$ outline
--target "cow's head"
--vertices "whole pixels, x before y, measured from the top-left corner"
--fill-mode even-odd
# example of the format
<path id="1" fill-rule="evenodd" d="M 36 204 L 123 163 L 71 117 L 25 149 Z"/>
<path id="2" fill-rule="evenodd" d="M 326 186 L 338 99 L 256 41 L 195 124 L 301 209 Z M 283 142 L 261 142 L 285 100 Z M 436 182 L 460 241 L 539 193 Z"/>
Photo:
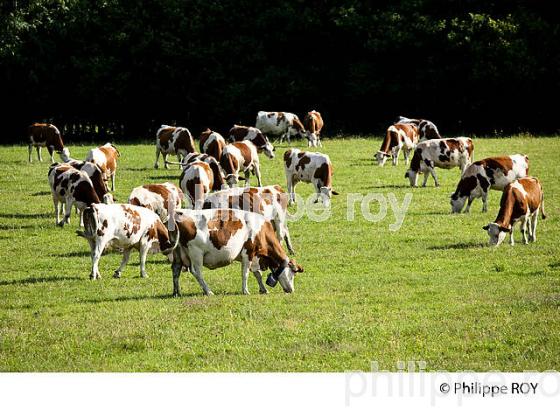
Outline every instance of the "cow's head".
<path id="1" fill-rule="evenodd" d="M 264 134 L 260 134 L 264 137 L 265 143 L 262 149 L 264 153 L 268 158 L 273 159 L 275 156 L 275 148 L 272 144 Z"/>
<path id="2" fill-rule="evenodd" d="M 237 174 L 228 174 L 230 175 L 226 175 L 225 180 L 229 187 L 232 188 L 233 188 L 237 187 L 240 178 L 239 177 Z"/>
<path id="3" fill-rule="evenodd" d="M 404 177 L 409 179 L 410 183 L 410 184 L 412 187 L 416 187 L 417 186 L 417 182 L 418 172 L 415 171 L 411 169 L 408 169 L 406 172 Z"/>
<path id="4" fill-rule="evenodd" d="M 319 138 L 314 132 L 306 131 L 306 137 L 308 141 L 308 146 L 312 147 L 316 147 L 318 146 Z"/>
<path id="5" fill-rule="evenodd" d="M 111 204 L 115 203 L 115 201 L 113 196 L 111 193 L 108 193 L 104 194 L 102 199 L 103 203 L 107 204 Z"/>
<path id="6" fill-rule="evenodd" d="M 505 238 L 507 233 L 512 231 L 510 228 L 506 228 L 496 223 L 490 223 L 482 228 L 486 230 L 489 236 L 489 246 L 498 246 L 502 243 Z"/>
<path id="7" fill-rule="evenodd" d="M 63 162 L 67 162 L 71 160 L 70 155 L 69 149 L 65 147 L 59 152 L 59 154 L 60 156 L 63 161 Z"/>
<path id="8" fill-rule="evenodd" d="M 376 155 L 375 156 L 377 162 L 379 166 L 385 166 L 383 165 L 387 162 L 386 161 L 390 156 L 391 155 L 383 151 L 377 151 Z"/>
<path id="9" fill-rule="evenodd" d="M 339 195 L 339 193 L 333 190 L 332 187 L 324 186 L 319 188 L 319 197 L 321 197 L 324 206 L 326 207 L 330 207 L 330 200 L 332 197 L 332 195 Z M 314 202 L 318 202 L 318 199 Z"/>
<path id="10" fill-rule="evenodd" d="M 464 206 L 467 199 L 467 196 L 462 196 L 458 193 L 460 192 L 456 192 L 451 195 L 450 201 L 451 209 L 452 214 L 453 213 L 460 213 L 462 210 Z"/>
<path id="11" fill-rule="evenodd" d="M 290 258 L 290 260 L 281 265 L 275 270 L 269 274 L 266 282 L 268 286 L 274 287 L 279 281 L 285 293 L 290 293 L 294 292 L 294 279 L 296 274 L 304 271 L 303 267 L 294 260 Z"/>

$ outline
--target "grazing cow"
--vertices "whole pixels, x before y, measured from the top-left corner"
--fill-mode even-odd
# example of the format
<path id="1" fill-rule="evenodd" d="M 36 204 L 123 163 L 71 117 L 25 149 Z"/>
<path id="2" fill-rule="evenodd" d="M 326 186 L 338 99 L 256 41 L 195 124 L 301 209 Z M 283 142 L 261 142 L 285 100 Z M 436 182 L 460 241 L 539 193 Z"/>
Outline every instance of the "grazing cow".
<path id="1" fill-rule="evenodd" d="M 128 204 L 94 204 L 84 210 L 84 231 L 77 231 L 78 235 L 87 239 L 91 247 L 92 267 L 90 279 L 100 279 L 99 263 L 102 253 L 107 247 L 123 249 L 123 257 L 120 265 L 113 275 L 116 278 L 120 278 L 122 272 L 128 262 L 131 250 L 135 248 L 139 250 L 140 256 L 140 274 L 143 278 L 147 277 L 145 264 L 148 251 L 152 250 L 157 251 L 161 250 L 166 255 L 172 252 L 177 243 L 170 243 L 168 231 L 156 213 L 149 209 Z"/>
<path id="2" fill-rule="evenodd" d="M 223 150 L 226 144 L 225 139 L 220 134 L 209 129 L 207 129 L 201 133 L 199 145 L 200 145 L 200 152 L 207 154 L 213 157 L 218 161 L 220 160 Z"/>
<path id="3" fill-rule="evenodd" d="M 42 162 L 41 147 L 47 147 L 51 159 L 51 163 L 55 163 L 53 156 L 55 151 L 58 153 L 63 161 L 68 161 L 70 158 L 70 154 L 68 148 L 65 148 L 63 142 L 60 132 L 56 126 L 52 124 L 40 123 L 33 123 L 28 129 L 29 144 L 28 149 L 28 158 L 29 162 L 32 162 L 32 150 L 35 145 L 37 153 L 38 160 Z"/>
<path id="4" fill-rule="evenodd" d="M 227 187 L 224 177 L 224 172 L 219 163 L 215 158 L 207 154 L 191 153 L 186 156 L 181 164 L 184 169 L 192 163 L 197 161 L 201 161 L 209 165 L 213 173 L 213 177 L 212 190 L 218 190 Z"/>
<path id="5" fill-rule="evenodd" d="M 103 178 L 103 174 L 99 167 L 95 164 L 91 162 L 75 160 L 69 160 L 63 164 L 69 165 L 78 170 L 85 172 L 89 177 L 97 194 L 98 198 L 103 198 L 107 195 L 112 198 L 112 196 L 109 192 L 106 184 Z"/>
<path id="6" fill-rule="evenodd" d="M 179 236 L 179 245 L 174 249 L 172 266 L 173 278 L 173 296 L 180 296 L 179 276 L 183 267 L 188 268 L 198 281 L 205 295 L 213 294 L 204 280 L 202 268 L 214 269 L 226 266 L 237 260 L 242 264 L 242 294 L 249 294 L 247 283 L 249 271 L 253 272 L 259 285 L 259 292 L 265 294 L 267 290 L 263 283 L 261 272 L 267 269 L 272 271 L 267 280 L 268 286 L 274 286 L 278 281 L 286 293 L 294 292 L 294 276 L 304 269 L 288 257 L 275 234 L 272 224 L 263 216 L 256 213 L 230 209 L 197 210 L 180 210 L 175 213 L 175 221 L 178 227 L 178 232 L 170 232 L 170 237 Z"/>
<path id="7" fill-rule="evenodd" d="M 155 212 L 165 224 L 168 220 L 168 212 L 170 205 L 169 201 L 175 201 L 175 208 L 181 208 L 181 200 L 183 196 L 183 192 L 175 184 L 168 182 L 159 184 L 148 184 L 134 188 L 131 193 L 128 199 L 128 203 L 130 204 L 147 208 Z"/>
<path id="8" fill-rule="evenodd" d="M 245 140 L 250 141 L 254 144 L 257 149 L 258 153 L 264 152 L 266 156 L 272 159 L 275 155 L 274 153 L 275 149 L 268 139 L 258 128 L 236 125 L 234 125 L 229 132 L 229 138 L 228 138 L 230 142 L 243 141 Z"/>
<path id="9" fill-rule="evenodd" d="M 469 213 L 472 202 L 477 198 L 482 197 L 483 205 L 482 212 L 487 212 L 487 198 L 489 189 L 503 191 L 506 186 L 517 179 L 528 176 L 529 161 L 527 156 L 518 154 L 514 155 L 488 158 L 472 163 L 463 173 L 455 191 L 451 196 L 450 205 L 451 203 L 452 213 L 460 213 L 468 198 L 468 203 L 464 213 Z"/>
<path id="10" fill-rule="evenodd" d="M 417 145 L 409 168 L 405 174 L 405 178 L 409 178 L 411 186 L 416 187 L 418 174 L 424 172 L 424 180 L 422 186 L 425 187 L 430 173 L 434 180 L 436 188 L 439 185 L 434 167 L 449 169 L 456 167 L 460 167 L 462 174 L 472 161 L 474 148 L 471 138 L 460 137 L 458 138 L 452 138 L 429 140 L 421 142 Z"/>
<path id="11" fill-rule="evenodd" d="M 436 125 L 432 122 L 428 120 L 422 119 L 412 119 L 405 117 L 400 116 L 397 123 L 404 124 L 415 124 L 418 128 L 418 133 L 421 141 L 432 139 L 440 139 L 442 138 Z"/>
<path id="12" fill-rule="evenodd" d="M 308 147 L 323 147 L 320 138 L 320 134 L 324 124 L 321 114 L 314 110 L 309 112 L 308 112 L 303 121 L 304 128 L 306 129 L 306 137 L 308 141 Z"/>
<path id="13" fill-rule="evenodd" d="M 260 170 L 260 164 L 257 150 L 254 144 L 250 141 L 244 140 L 246 141 L 235 142 L 226 146 L 223 152 L 220 164 L 224 172 L 227 184 L 231 187 L 237 186 L 240 178 L 238 173 L 242 170 L 245 176 L 246 186 L 249 186 L 250 173 L 253 173 L 257 179 L 258 186 L 262 186 Z"/>
<path id="14" fill-rule="evenodd" d="M 541 184 L 537 178 L 531 177 L 525 177 L 517 180 L 511 183 L 506 186 L 502 195 L 499 212 L 495 221 L 483 227 L 487 232 L 489 236 L 489 244 L 492 246 L 497 246 L 501 244 L 505 238 L 506 233 L 510 232 L 510 245 L 514 245 L 513 232 L 514 224 L 519 221 L 521 225 L 521 230 L 523 238 L 524 244 L 536 241 L 536 232 L 539 210 L 542 212 L 542 219 L 546 219 L 546 215 L 544 209 L 544 196 Z M 529 238 L 527 238 L 527 228 L 529 231 Z"/>
<path id="15" fill-rule="evenodd" d="M 288 200 L 287 195 L 279 185 L 272 186 L 236 188 L 232 188 L 209 194 L 204 201 L 203 209 L 228 208 L 237 209 L 254 212 L 264 215 L 266 219 L 272 223 L 279 240 L 285 240 L 289 252 L 293 255 L 294 251 L 291 242 L 287 221 L 287 208 Z"/>
<path id="16" fill-rule="evenodd" d="M 55 221 L 58 226 L 63 227 L 65 223 L 70 223 L 71 210 L 74 205 L 80 211 L 93 204 L 101 203 L 101 199 L 107 203 L 113 202 L 111 194 L 107 194 L 100 199 L 88 175 L 85 171 L 81 171 L 67 164 L 53 164 L 49 169 L 48 176 L 49 184 L 51 189 L 55 211 Z M 64 204 L 64 218 L 60 221 L 60 212 Z"/>
<path id="17" fill-rule="evenodd" d="M 312 184 L 318 196 L 322 196 L 323 204 L 328 207 L 330 204 L 330 199 L 332 195 L 338 195 L 338 193 L 332 189 L 332 180 L 333 168 L 329 156 L 321 153 L 308 152 L 297 149 L 289 149 L 284 154 L 285 171 L 290 203 L 295 202 L 295 187 L 299 181 L 307 182 Z"/>
<path id="18" fill-rule="evenodd" d="M 286 138 L 289 144 L 292 136 L 303 138 L 305 137 L 305 129 L 298 116 L 292 113 L 284 112 L 273 112 L 259 111 L 257 115 L 256 123 L 255 127 L 259 129 L 262 133 L 279 136 L 279 141 L 281 144 Z"/>
<path id="19" fill-rule="evenodd" d="M 154 166 L 156 169 L 159 167 L 158 162 L 160 153 L 162 153 L 164 161 L 166 161 L 168 154 L 173 154 L 177 155 L 178 161 L 181 162 L 181 158 L 188 154 L 196 151 L 193 138 L 189 130 L 183 127 L 175 127 L 166 125 L 162 125 L 156 135 L 156 160 Z M 165 162 L 165 168 L 168 168 L 168 164 Z"/>
<path id="20" fill-rule="evenodd" d="M 392 163 L 395 167 L 398 163 L 398 157 L 402 148 L 406 165 L 409 161 L 409 152 L 413 150 L 418 142 L 418 136 L 417 127 L 413 124 L 400 124 L 396 123 L 388 128 L 380 149 L 376 154 L 376 159 L 379 166 L 384 166 L 385 163 L 388 157 L 392 156 Z"/>
<path id="21" fill-rule="evenodd" d="M 213 189 L 214 173 L 207 163 L 197 160 L 186 165 L 183 170 L 180 177 L 180 188 L 185 193 L 186 205 L 188 208 L 201 209 L 207 194 Z"/>
<path id="22" fill-rule="evenodd" d="M 90 150 L 86 157 L 86 161 L 95 163 L 102 172 L 105 180 L 107 181 L 111 177 L 111 190 L 115 192 L 115 177 L 117 166 L 117 160 L 120 156 L 120 152 L 112 143 L 107 143 L 102 146 Z"/>

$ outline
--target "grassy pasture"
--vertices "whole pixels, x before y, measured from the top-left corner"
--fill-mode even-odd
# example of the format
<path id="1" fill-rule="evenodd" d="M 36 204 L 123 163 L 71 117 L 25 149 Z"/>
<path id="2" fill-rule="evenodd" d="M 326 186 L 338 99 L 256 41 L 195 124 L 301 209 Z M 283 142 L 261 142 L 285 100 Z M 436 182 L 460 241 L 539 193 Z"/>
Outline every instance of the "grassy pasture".
<path id="1" fill-rule="evenodd" d="M 45 162 L 28 164 L 26 146 L 0 147 L 0 371 L 339 371 L 370 368 L 372 361 L 378 361 L 381 369 L 396 370 L 397 361 L 423 360 L 428 370 L 516 371 L 558 369 L 560 365 L 560 258 L 558 244 L 560 201 L 559 138 L 515 138 L 475 140 L 475 158 L 508 153 L 527 153 L 531 162 L 531 174 L 539 177 L 544 186 L 548 219 L 539 223 L 537 244 L 521 245 L 518 229 L 515 247 L 486 248 L 487 236 L 481 227 L 496 217 L 501 193 L 491 192 L 488 213 L 482 215 L 480 199 L 474 204 L 470 215 L 450 215 L 449 198 L 459 177 L 459 170 L 437 170 L 442 186 L 412 189 L 404 178 L 405 165 L 376 167 L 371 159 L 381 140 L 352 138 L 325 141 L 322 151 L 329 154 L 335 167 L 334 186 L 341 194 L 332 201 L 332 217 L 321 223 L 303 219 L 289 225 L 299 261 L 306 271 L 296 278 L 296 293 L 286 296 L 277 285 L 268 295 L 259 295 L 255 278 L 249 277 L 250 296 L 241 295 L 240 264 L 204 273 L 216 297 L 204 297 L 191 274 L 181 275 L 183 298 L 170 298 L 172 287 L 170 267 L 162 255 L 148 256 L 148 279 L 140 279 L 137 252 L 120 280 L 111 277 L 121 258 L 117 253 L 103 256 L 100 267 L 104 279 L 92 283 L 88 278 L 90 266 L 89 248 L 85 240 L 76 237 L 77 219 L 74 214 L 70 226 L 55 228 L 52 202 L 47 180 L 48 156 L 44 151 Z M 118 145 L 122 153 L 115 197 L 123 202 L 132 188 L 147 182 L 177 181 L 178 170 L 153 169 L 154 149 L 151 143 Z M 392 233 L 387 227 L 395 221 L 390 209 L 387 218 L 377 223 L 366 222 L 358 211 L 354 221 L 346 221 L 347 193 L 393 193 L 400 203 L 408 191 L 414 194 L 402 228 Z M 286 147 L 277 147 L 277 159 L 260 158 L 264 183 L 285 185 L 281 157 Z M 72 157 L 83 158 L 89 146 L 70 146 Z M 310 185 L 298 184 L 297 193 L 311 194 Z M 379 209 L 374 201 L 370 211 Z"/>

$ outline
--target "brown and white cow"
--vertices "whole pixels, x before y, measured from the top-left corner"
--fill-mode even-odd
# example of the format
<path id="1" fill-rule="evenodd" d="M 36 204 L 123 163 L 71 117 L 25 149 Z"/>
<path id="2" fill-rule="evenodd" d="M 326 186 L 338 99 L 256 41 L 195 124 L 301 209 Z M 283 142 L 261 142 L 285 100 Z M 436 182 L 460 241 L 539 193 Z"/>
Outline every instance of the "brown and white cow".
<path id="1" fill-rule="evenodd" d="M 321 197 L 324 205 L 328 207 L 330 204 L 330 199 L 332 195 L 338 195 L 338 193 L 332 189 L 332 182 L 333 168 L 329 156 L 321 153 L 301 151 L 298 149 L 289 149 L 284 154 L 284 163 L 290 204 L 295 202 L 295 187 L 299 181 L 311 183 L 313 186 L 317 195 Z"/>
<path id="2" fill-rule="evenodd" d="M 147 208 L 126 204 L 94 204 L 84 210 L 83 214 L 84 224 L 84 231 L 77 231 L 78 235 L 87 239 L 91 247 L 92 266 L 90 278 L 94 280 L 102 278 L 99 271 L 99 261 L 103 252 L 107 247 L 123 249 L 123 257 L 120 265 L 113 275 L 116 278 L 120 278 L 122 272 L 128 262 L 131 250 L 135 248 L 139 250 L 140 256 L 140 274 L 143 278 L 147 277 L 145 266 L 147 254 L 150 250 L 157 251 L 161 250 L 165 255 L 172 252 L 177 243 L 170 243 L 168 231 L 156 213 Z"/>
<path id="3" fill-rule="evenodd" d="M 440 139 L 442 138 L 436 125 L 432 122 L 428 120 L 422 119 L 411 119 L 406 117 L 400 116 L 397 123 L 406 124 L 413 124 L 417 126 L 419 135 L 421 141 L 432 139 Z"/>
<path id="4" fill-rule="evenodd" d="M 435 167 L 449 169 L 459 166 L 462 174 L 467 167 L 472 162 L 474 146 L 471 138 L 459 137 L 457 138 L 452 138 L 428 140 L 419 143 L 416 148 L 409 168 L 405 174 L 405 178 L 409 179 L 411 186 L 416 187 L 419 173 L 424 173 L 424 180 L 422 186 L 425 187 L 430 173 L 434 180 L 436 188 L 439 185 L 435 171 Z"/>
<path id="5" fill-rule="evenodd" d="M 84 172 L 88 175 L 99 198 L 102 199 L 107 195 L 112 197 L 103 178 L 103 173 L 97 165 L 91 162 L 86 161 L 74 160 L 73 159 L 64 163 Z"/>
<path id="6" fill-rule="evenodd" d="M 525 244 L 536 241 L 536 232 L 539 210 L 542 212 L 542 219 L 546 219 L 546 215 L 544 209 L 544 196 L 541 184 L 537 178 L 531 177 L 521 178 L 511 183 L 506 186 L 502 195 L 499 212 L 495 221 L 483 227 L 487 232 L 489 236 L 489 244 L 492 246 L 497 246 L 501 244 L 505 238 L 507 232 L 510 234 L 510 245 L 514 245 L 513 230 L 515 223 L 520 222 L 524 245 Z M 527 238 L 527 229 L 529 232 L 529 238 Z"/>
<path id="7" fill-rule="evenodd" d="M 254 144 L 260 154 L 262 151 L 268 157 L 272 159 L 275 155 L 274 153 L 275 149 L 268 139 L 258 128 L 238 125 L 235 125 L 230 129 L 228 138 L 230 142 L 236 142 L 245 140 L 250 141 Z"/>
<path id="8" fill-rule="evenodd" d="M 70 157 L 69 149 L 65 147 L 59 130 L 55 125 L 46 123 L 33 123 L 28 129 L 29 144 L 28 149 L 28 158 L 29 162 L 32 162 L 32 150 L 35 145 L 39 162 L 42 161 L 41 151 L 41 147 L 46 147 L 50 155 L 51 163 L 55 163 L 53 158 L 54 152 L 58 153 L 63 161 L 68 161 Z"/>
<path id="9" fill-rule="evenodd" d="M 70 223 L 70 219 L 72 207 L 75 206 L 81 212 L 87 207 L 101 202 L 102 200 L 108 203 L 112 202 L 112 197 L 110 193 L 101 198 L 97 194 L 92 182 L 85 171 L 81 171 L 67 164 L 54 164 L 49 168 L 48 175 L 49 185 L 50 185 L 55 211 L 55 221 L 57 225 L 62 227 L 66 223 Z M 60 212 L 63 208 L 64 204 L 64 218 L 60 221 Z"/>
<path id="10" fill-rule="evenodd" d="M 268 286 L 274 286 L 278 281 L 286 293 L 294 292 L 294 278 L 296 273 L 303 272 L 303 268 L 289 258 L 279 242 L 272 225 L 265 217 L 256 213 L 230 209 L 214 209 L 212 210 L 180 210 L 175 213 L 175 221 L 178 227 L 179 244 L 173 252 L 173 296 L 180 296 L 179 276 L 183 268 L 188 268 L 198 281 L 205 295 L 213 294 L 203 278 L 203 267 L 214 269 L 230 265 L 234 260 L 242 263 L 242 294 L 249 294 L 247 283 L 249 271 L 253 272 L 259 285 L 260 294 L 268 292 L 263 283 L 261 272 L 267 269 L 272 271 L 267 280 Z M 170 232 L 171 239 L 177 236 L 177 232 Z"/>
<path id="11" fill-rule="evenodd" d="M 226 145 L 221 158 L 220 163 L 225 175 L 225 180 L 230 187 L 236 187 L 240 179 L 239 174 L 243 170 L 245 177 L 246 187 L 250 184 L 249 180 L 251 172 L 255 175 L 257 179 L 258 186 L 262 186 L 260 170 L 260 163 L 257 150 L 254 144 L 250 141 L 244 140 L 245 141 L 236 142 Z"/>
<path id="12" fill-rule="evenodd" d="M 200 152 L 207 154 L 213 157 L 218 161 L 220 160 L 224 147 L 225 149 L 226 142 L 222 135 L 218 133 L 207 128 L 206 130 L 201 133 L 200 138 L 199 144 L 200 148 Z"/>
<path id="13" fill-rule="evenodd" d="M 197 161 L 201 161 L 209 165 L 210 169 L 212 170 L 213 176 L 212 190 L 219 190 L 227 187 L 225 180 L 224 172 L 219 163 L 215 158 L 207 154 L 191 153 L 186 156 L 181 164 L 182 168 L 184 169 L 192 163 Z"/>
<path id="14" fill-rule="evenodd" d="M 159 167 L 158 162 L 160 153 L 162 153 L 164 161 L 166 161 L 168 155 L 173 154 L 177 155 L 178 161 L 181 162 L 181 158 L 188 154 L 196 151 L 193 138 L 189 130 L 183 127 L 175 127 L 167 125 L 162 125 L 156 135 L 156 158 L 154 166 L 156 169 Z M 166 163 L 164 168 L 168 168 L 168 164 Z"/>
<path id="15" fill-rule="evenodd" d="M 257 115 L 255 128 L 257 128 L 266 135 L 271 135 L 278 136 L 280 143 L 286 140 L 290 143 L 290 138 L 293 136 L 303 138 L 305 137 L 305 129 L 302 123 L 299 119 L 298 116 L 292 113 L 284 112 L 273 112 L 259 111 Z"/>
<path id="16" fill-rule="evenodd" d="M 413 124 L 398 124 L 391 125 L 387 130 L 386 135 L 379 150 L 376 154 L 376 159 L 379 166 L 384 166 L 387 158 L 392 157 L 392 162 L 393 166 L 398 165 L 398 155 L 402 149 L 406 165 L 409 161 L 409 154 L 416 146 L 418 142 L 418 128 Z"/>
<path id="17" fill-rule="evenodd" d="M 503 191 L 506 186 L 518 179 L 528 176 L 529 163 L 528 156 L 516 154 L 507 156 L 485 158 L 485 159 L 472 163 L 463 173 L 455 191 L 451 196 L 450 205 L 451 203 L 452 213 L 460 213 L 468 199 L 468 203 L 464 213 L 469 213 L 472 202 L 477 198 L 481 197 L 483 202 L 483 207 L 482 212 L 487 212 L 487 198 L 489 189 Z"/>
<path id="18" fill-rule="evenodd" d="M 117 160 L 120 156 L 120 152 L 112 143 L 107 143 L 102 146 L 90 150 L 86 157 L 86 161 L 96 164 L 101 170 L 106 181 L 111 177 L 111 190 L 115 192 L 115 177 L 117 166 Z"/>
<path id="19" fill-rule="evenodd" d="M 180 189 L 185 193 L 186 208 L 202 209 L 203 203 L 207 194 L 213 190 L 213 182 L 214 178 L 213 171 L 207 163 L 197 160 L 186 165 L 183 170 L 180 177 Z"/>
<path id="20" fill-rule="evenodd" d="M 267 220 L 271 222 L 280 241 L 284 240 L 289 251 L 292 255 L 294 252 L 287 223 L 287 214 L 288 196 L 278 184 L 273 186 L 257 187 L 233 188 L 227 189 L 212 193 L 207 196 L 204 202 L 203 209 L 227 208 L 238 209 L 246 211 L 256 212 L 264 216 Z"/>
<path id="21" fill-rule="evenodd" d="M 314 110 L 309 112 L 308 112 L 303 121 L 304 128 L 306 129 L 306 137 L 308 141 L 308 147 L 322 147 L 320 136 L 324 123 L 321 114 Z"/>
<path id="22" fill-rule="evenodd" d="M 174 184 L 169 182 L 159 184 L 148 184 L 134 188 L 128 198 L 128 203 L 130 204 L 147 208 L 155 212 L 164 223 L 169 219 L 168 212 L 170 208 L 170 201 L 175 201 L 175 208 L 180 208 L 183 195 L 183 191 Z"/>

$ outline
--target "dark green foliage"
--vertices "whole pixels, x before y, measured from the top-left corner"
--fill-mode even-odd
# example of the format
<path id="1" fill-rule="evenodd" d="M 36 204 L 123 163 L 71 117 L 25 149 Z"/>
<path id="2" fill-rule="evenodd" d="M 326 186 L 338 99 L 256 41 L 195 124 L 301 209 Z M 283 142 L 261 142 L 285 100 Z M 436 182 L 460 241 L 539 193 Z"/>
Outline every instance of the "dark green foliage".
<path id="1" fill-rule="evenodd" d="M 34 120 L 52 120 L 71 135 L 111 131 L 121 137 L 151 137 L 162 121 L 189 126 L 195 134 L 206 125 L 223 131 L 236 122 L 252 124 L 258 110 L 291 110 L 301 115 L 312 108 L 323 112 L 330 135 L 340 130 L 367 133 L 380 130 L 399 114 L 434 119 L 444 134 L 480 131 L 558 130 L 554 105 L 547 101 L 558 93 L 560 77 L 560 31 L 549 2 L 541 1 L 423 0 L 379 1 L 313 1 L 291 0 L 268 3 L 251 0 L 157 0 L 141 1 L 103 0 L 11 0 L 0 7 L 0 56 L 1 94 L 8 103 L 9 132 L 0 141 L 13 141 L 13 135 L 24 135 L 25 127 Z"/>

